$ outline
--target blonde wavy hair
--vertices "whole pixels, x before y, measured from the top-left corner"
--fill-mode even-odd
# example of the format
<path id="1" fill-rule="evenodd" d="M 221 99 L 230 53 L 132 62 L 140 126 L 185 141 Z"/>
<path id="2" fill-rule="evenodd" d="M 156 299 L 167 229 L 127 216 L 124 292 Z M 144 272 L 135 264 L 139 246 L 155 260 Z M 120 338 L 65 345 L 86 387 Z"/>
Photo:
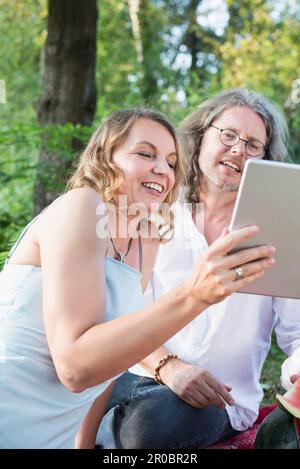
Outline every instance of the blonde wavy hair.
<path id="1" fill-rule="evenodd" d="M 131 108 L 118 111 L 109 116 L 101 126 L 95 131 L 86 147 L 75 166 L 75 171 L 67 183 L 67 190 L 87 187 L 92 188 L 98 192 L 104 202 L 116 204 L 118 192 L 123 180 L 123 176 L 122 171 L 113 163 L 113 155 L 114 151 L 121 142 L 126 138 L 134 124 L 140 119 L 147 119 L 159 123 L 167 129 L 173 138 L 177 155 L 177 160 L 174 170 L 175 178 L 175 182 L 174 186 L 164 201 L 170 206 L 175 202 L 178 197 L 180 188 L 184 179 L 184 170 L 183 157 L 180 144 L 174 128 L 170 122 L 160 113 L 151 109 L 143 108 Z M 163 242 L 172 237 L 174 229 L 173 216 L 171 209 L 168 223 L 165 218 L 158 224 L 160 239 Z"/>

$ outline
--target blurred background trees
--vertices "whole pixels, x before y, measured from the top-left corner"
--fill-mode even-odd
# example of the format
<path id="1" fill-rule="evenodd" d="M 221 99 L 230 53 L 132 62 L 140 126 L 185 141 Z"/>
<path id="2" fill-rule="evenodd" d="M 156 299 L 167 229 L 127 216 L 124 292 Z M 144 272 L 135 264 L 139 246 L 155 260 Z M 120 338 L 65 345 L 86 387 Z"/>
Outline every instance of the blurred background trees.
<path id="1" fill-rule="evenodd" d="M 287 117 L 291 134 L 290 152 L 293 160 L 300 161 L 300 0 L 64 0 L 0 0 L 0 77 L 6 84 L 6 104 L 0 104 L 0 252 L 5 253 L 22 226 L 38 211 L 64 190 L 64 184 L 74 159 L 89 138 L 93 129 L 112 111 L 121 107 L 144 104 L 153 106 L 164 112 L 176 124 L 205 98 L 228 87 L 248 87 L 264 94 L 276 102 Z"/>

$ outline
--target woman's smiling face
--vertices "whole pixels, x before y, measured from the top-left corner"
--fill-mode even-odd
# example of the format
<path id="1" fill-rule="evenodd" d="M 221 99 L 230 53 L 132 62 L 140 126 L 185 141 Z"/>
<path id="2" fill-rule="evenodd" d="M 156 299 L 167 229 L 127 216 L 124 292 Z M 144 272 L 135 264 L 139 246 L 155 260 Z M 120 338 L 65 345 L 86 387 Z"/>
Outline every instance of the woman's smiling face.
<path id="1" fill-rule="evenodd" d="M 119 195 L 127 195 L 127 205 L 135 203 L 142 203 L 149 207 L 154 203 L 162 203 L 166 198 L 168 194 L 173 187 L 175 182 L 175 167 L 177 159 L 175 143 L 173 138 L 166 127 L 157 122 L 144 118 L 140 118 L 133 125 L 125 139 L 117 147 L 113 153 L 112 159 L 115 164 L 122 172 L 123 176 L 123 180 L 119 190 Z"/>

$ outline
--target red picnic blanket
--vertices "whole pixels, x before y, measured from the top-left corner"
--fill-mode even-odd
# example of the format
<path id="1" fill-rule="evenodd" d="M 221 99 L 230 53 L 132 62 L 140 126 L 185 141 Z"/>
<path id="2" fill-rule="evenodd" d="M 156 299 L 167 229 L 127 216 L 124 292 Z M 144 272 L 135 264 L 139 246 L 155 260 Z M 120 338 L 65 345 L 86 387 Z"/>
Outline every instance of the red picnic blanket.
<path id="1" fill-rule="evenodd" d="M 212 445 L 206 449 L 254 449 L 254 444 L 257 433 L 260 425 L 267 415 L 275 409 L 276 405 L 274 404 L 261 408 L 257 419 L 253 426 L 247 430 L 240 433 L 230 438 L 219 443 Z"/>

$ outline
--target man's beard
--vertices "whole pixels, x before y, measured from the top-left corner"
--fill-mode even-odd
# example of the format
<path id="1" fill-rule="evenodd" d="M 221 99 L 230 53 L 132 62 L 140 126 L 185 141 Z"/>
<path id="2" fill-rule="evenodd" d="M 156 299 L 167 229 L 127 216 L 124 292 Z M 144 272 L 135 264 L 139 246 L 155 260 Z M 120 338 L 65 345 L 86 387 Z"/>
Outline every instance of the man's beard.
<path id="1" fill-rule="evenodd" d="M 220 181 L 216 178 L 216 179 L 212 177 L 203 177 L 203 172 L 200 178 L 201 189 L 205 191 L 206 192 L 210 182 L 210 184 L 212 184 L 220 190 L 220 192 L 230 193 L 233 192 L 237 192 L 239 188 L 240 182 L 232 184 L 226 184 Z"/>
<path id="2" fill-rule="evenodd" d="M 234 183 L 236 184 L 225 185 L 227 184 L 219 184 L 218 186 L 222 192 L 230 193 L 231 192 L 237 192 L 239 187 L 239 183 Z"/>

